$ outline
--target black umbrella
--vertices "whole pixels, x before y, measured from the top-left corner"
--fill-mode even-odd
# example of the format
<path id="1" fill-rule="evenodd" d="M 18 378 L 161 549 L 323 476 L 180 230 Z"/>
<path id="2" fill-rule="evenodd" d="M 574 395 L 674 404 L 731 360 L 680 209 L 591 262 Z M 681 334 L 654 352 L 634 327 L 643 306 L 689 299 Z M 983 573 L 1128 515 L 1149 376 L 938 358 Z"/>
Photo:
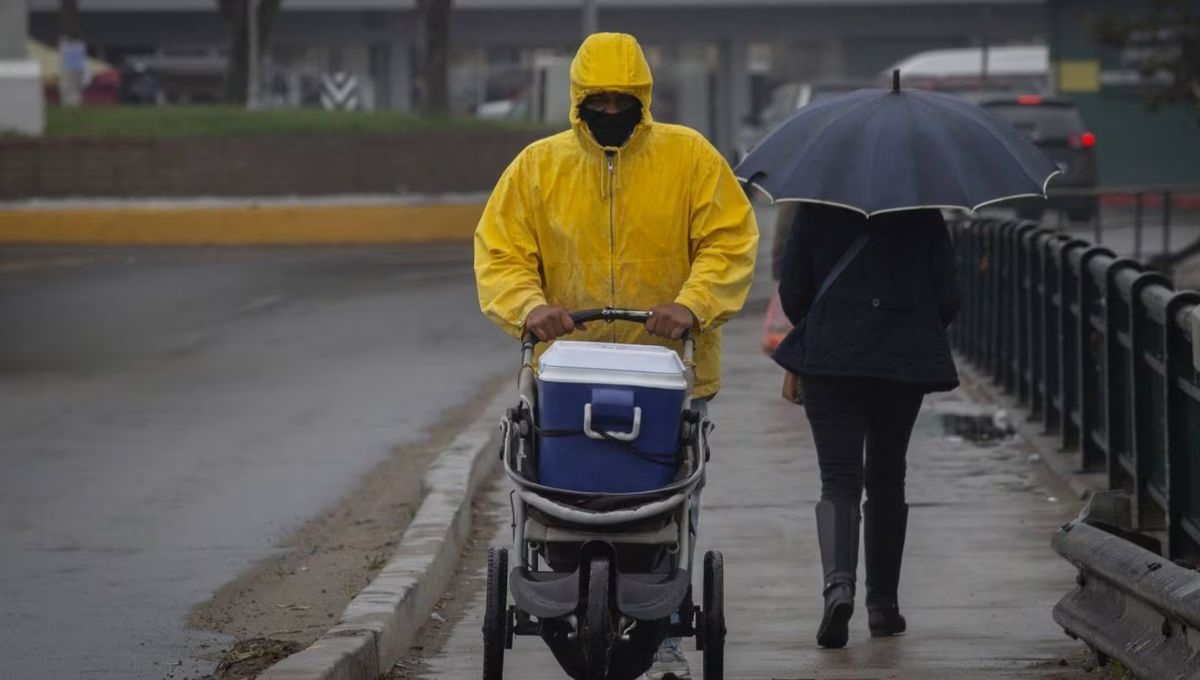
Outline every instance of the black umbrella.
<path id="1" fill-rule="evenodd" d="M 915 90 L 900 90 L 899 73 L 895 72 L 892 89 L 867 89 L 802 108 L 762 140 L 736 167 L 736 176 L 765 193 L 773 201 L 799 201 L 837 205 L 869 215 L 894 211 L 927 208 L 947 208 L 974 211 L 989 204 L 1022 197 L 1044 197 L 1049 181 L 1060 169 L 1011 123 L 958 96 Z"/>

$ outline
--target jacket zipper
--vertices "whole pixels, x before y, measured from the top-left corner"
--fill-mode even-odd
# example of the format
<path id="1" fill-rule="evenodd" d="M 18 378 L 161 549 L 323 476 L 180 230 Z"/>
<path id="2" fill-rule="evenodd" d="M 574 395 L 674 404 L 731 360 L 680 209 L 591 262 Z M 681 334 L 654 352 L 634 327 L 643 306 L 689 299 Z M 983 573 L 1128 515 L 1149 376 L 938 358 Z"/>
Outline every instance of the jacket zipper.
<path id="1" fill-rule="evenodd" d="M 615 165 L 615 151 L 605 151 L 609 176 L 609 216 L 610 238 L 610 307 L 616 307 L 615 291 L 616 289 L 615 282 Z M 615 326 L 613 332 L 612 343 L 617 341 Z"/>

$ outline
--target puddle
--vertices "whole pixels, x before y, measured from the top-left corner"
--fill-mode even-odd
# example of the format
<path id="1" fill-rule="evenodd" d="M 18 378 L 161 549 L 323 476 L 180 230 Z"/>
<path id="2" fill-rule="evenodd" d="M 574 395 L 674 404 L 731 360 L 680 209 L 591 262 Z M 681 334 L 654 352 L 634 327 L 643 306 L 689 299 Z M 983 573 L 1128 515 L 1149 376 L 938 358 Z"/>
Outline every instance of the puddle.
<path id="1" fill-rule="evenodd" d="M 994 445 L 1009 439 L 1015 432 L 1004 411 L 978 413 L 947 412 L 939 415 L 944 434 L 948 437 L 956 437 L 980 446 Z"/>

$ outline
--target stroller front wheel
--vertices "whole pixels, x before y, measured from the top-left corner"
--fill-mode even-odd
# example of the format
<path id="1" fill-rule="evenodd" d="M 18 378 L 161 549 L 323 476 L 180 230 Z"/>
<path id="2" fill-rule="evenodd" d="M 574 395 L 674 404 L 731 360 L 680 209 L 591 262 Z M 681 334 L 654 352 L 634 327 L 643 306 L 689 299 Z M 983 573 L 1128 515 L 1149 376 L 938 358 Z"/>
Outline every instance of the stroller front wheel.
<path id="1" fill-rule="evenodd" d="M 724 612 L 724 568 L 723 555 L 718 550 L 705 553 L 703 565 L 703 577 L 702 630 L 697 632 L 703 636 L 703 680 L 723 680 L 724 648 L 726 631 Z"/>
<path id="2" fill-rule="evenodd" d="M 586 680 L 605 680 L 608 676 L 612 650 L 616 637 L 609 593 L 611 565 L 608 556 L 596 556 L 590 561 L 586 609 L 581 634 L 582 651 L 586 667 Z"/>
<path id="3" fill-rule="evenodd" d="M 504 654 L 509 638 L 509 618 L 507 608 L 508 551 L 504 548 L 491 547 L 488 554 L 485 612 L 483 626 L 484 648 L 484 659 L 483 680 L 503 680 L 503 671 Z"/>

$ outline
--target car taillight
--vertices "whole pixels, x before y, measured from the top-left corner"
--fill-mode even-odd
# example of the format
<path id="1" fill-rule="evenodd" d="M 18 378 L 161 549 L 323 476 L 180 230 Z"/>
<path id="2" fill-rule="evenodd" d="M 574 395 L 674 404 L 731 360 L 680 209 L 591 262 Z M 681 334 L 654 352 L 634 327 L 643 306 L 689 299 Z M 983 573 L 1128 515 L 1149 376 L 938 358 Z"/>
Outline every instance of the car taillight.
<path id="1" fill-rule="evenodd" d="M 1043 98 L 1038 95 L 1021 95 L 1017 97 L 1017 103 L 1020 105 L 1039 105 L 1043 103 Z"/>
<path id="2" fill-rule="evenodd" d="M 1090 132 L 1085 132 L 1081 134 L 1072 134 L 1070 138 L 1070 145 L 1074 148 L 1091 148 L 1095 146 L 1096 142 L 1096 137 L 1094 133 Z"/>

